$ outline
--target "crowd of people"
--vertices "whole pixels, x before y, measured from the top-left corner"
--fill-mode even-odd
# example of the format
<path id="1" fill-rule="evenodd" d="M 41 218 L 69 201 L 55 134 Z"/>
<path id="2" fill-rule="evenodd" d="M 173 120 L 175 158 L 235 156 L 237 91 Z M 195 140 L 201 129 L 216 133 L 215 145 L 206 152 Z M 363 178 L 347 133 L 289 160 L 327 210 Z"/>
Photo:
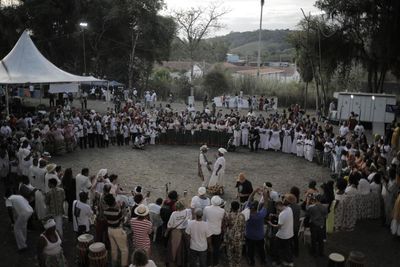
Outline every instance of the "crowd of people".
<path id="1" fill-rule="evenodd" d="M 225 111 L 206 108 L 198 112 L 191 104 L 183 111 L 174 111 L 171 107 L 143 106 L 128 100 L 119 113 L 109 109 L 104 115 L 93 110 L 87 111 L 58 107 L 47 114 L 27 114 L 19 118 L 12 116 L 3 120 L 0 130 L 0 177 L 3 181 L 8 209 L 18 249 L 22 251 L 26 249 L 27 228 L 36 220 L 41 222 L 44 230 L 40 237 L 38 247 L 38 261 L 41 266 L 65 266 L 66 262 L 62 249 L 64 214 L 78 235 L 93 232 L 96 241 L 103 242 L 109 250 L 113 266 L 152 266 L 152 239 L 162 243 L 168 248 L 164 259 L 168 266 L 188 266 L 215 266 L 222 265 L 222 246 L 226 248 L 228 266 L 240 266 L 242 254 L 251 266 L 255 264 L 255 253 L 263 264 L 268 259 L 276 265 L 293 266 L 293 258 L 298 255 L 298 235 L 301 227 L 307 226 L 311 233 L 311 253 L 316 256 L 324 254 L 324 244 L 327 232 L 334 228 L 336 207 L 357 195 L 377 195 L 380 202 L 383 224 L 389 227 L 394 235 L 400 235 L 400 159 L 399 146 L 400 124 L 393 125 L 392 132 L 384 136 L 377 136 L 368 144 L 363 126 L 358 122 L 354 113 L 335 134 L 333 125 L 326 121 L 322 123 L 303 113 L 298 105 L 292 106 L 287 112 L 257 115 L 253 109 L 243 116 L 236 110 Z M 193 199 L 172 189 L 164 199 L 159 197 L 153 202 L 140 185 L 131 192 L 125 191 L 119 186 L 118 175 L 109 173 L 106 168 L 99 170 L 96 175 L 90 175 L 88 167 L 75 177 L 70 168 L 64 170 L 52 162 L 51 154 L 89 148 L 105 148 L 111 145 L 141 147 L 147 144 L 201 145 L 198 163 L 202 185 Z M 237 199 L 229 200 L 229 207 L 221 197 L 224 192 L 225 153 L 236 149 L 269 150 L 292 154 L 328 167 L 332 172 L 332 179 L 318 187 L 314 181 L 310 182 L 308 190 L 302 195 L 296 186 L 285 192 L 276 192 L 270 182 L 255 186 L 241 173 L 236 181 Z M 214 168 L 207 157 L 208 146 L 220 146 Z"/>

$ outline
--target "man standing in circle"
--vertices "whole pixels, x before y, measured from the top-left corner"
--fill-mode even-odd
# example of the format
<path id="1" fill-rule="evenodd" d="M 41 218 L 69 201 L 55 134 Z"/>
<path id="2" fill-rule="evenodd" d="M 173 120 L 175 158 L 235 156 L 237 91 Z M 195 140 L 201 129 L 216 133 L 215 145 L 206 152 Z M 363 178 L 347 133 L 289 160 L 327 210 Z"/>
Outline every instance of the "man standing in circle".
<path id="1" fill-rule="evenodd" d="M 208 188 L 217 186 L 221 189 L 220 190 L 216 190 L 223 194 L 223 181 L 225 170 L 225 164 L 226 166 L 224 155 L 227 151 L 227 150 L 223 148 L 219 148 L 218 151 L 218 156 L 216 161 L 214 165 L 213 171 L 209 182 L 208 184 Z M 214 192 L 217 193 L 219 192 Z"/>
<path id="2" fill-rule="evenodd" d="M 240 204 L 244 204 L 248 199 L 250 195 L 253 191 L 252 183 L 248 180 L 246 178 L 244 174 L 245 173 L 240 173 L 235 187 L 236 187 L 238 192 L 237 197 L 239 198 Z"/>

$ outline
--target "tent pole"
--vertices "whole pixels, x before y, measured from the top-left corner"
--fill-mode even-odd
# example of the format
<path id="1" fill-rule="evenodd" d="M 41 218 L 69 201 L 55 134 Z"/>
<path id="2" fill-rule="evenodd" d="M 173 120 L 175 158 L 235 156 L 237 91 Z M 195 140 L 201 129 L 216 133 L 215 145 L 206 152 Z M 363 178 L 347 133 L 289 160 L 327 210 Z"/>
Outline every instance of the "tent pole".
<path id="1" fill-rule="evenodd" d="M 40 106 L 42 103 L 42 84 L 40 84 L 40 91 L 39 89 L 40 97 Z"/>
<path id="2" fill-rule="evenodd" d="M 6 115 L 8 118 L 9 114 L 9 101 L 8 92 L 9 88 L 8 90 L 8 85 L 6 85 L 5 88 L 5 93 L 6 109 Z"/>
<path id="3" fill-rule="evenodd" d="M 107 81 L 107 95 L 106 99 L 107 105 L 107 111 L 109 108 L 109 103 L 111 95 L 110 96 L 109 85 L 109 81 Z"/>

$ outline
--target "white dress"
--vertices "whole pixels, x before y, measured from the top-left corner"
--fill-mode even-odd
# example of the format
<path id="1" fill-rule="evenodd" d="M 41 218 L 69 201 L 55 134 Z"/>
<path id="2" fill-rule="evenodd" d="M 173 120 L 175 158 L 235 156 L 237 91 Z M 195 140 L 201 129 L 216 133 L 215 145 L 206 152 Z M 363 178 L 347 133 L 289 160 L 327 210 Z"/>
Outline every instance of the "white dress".
<path id="1" fill-rule="evenodd" d="M 265 128 L 260 128 L 260 141 L 259 148 L 262 149 L 267 149 L 267 132 Z M 268 137 L 269 139 L 269 136 Z"/>
<path id="2" fill-rule="evenodd" d="M 311 162 L 313 161 L 314 153 L 314 142 L 312 138 L 310 139 L 305 139 L 304 144 L 304 155 L 305 159 L 306 159 Z"/>
<path id="3" fill-rule="evenodd" d="M 235 128 L 233 133 L 234 139 L 234 145 L 237 147 L 239 147 L 241 143 L 241 132 L 240 127 L 236 127 L 238 128 Z"/>
<path id="4" fill-rule="evenodd" d="M 266 150 L 268 150 L 270 148 L 270 144 L 271 134 L 272 133 L 271 129 L 267 128 L 269 129 L 266 129 L 266 137 L 267 137 L 265 141 L 264 148 Z"/>
<path id="5" fill-rule="evenodd" d="M 291 153 L 293 154 L 297 154 L 297 141 L 299 133 L 300 132 L 295 131 L 293 140 L 292 141 Z"/>
<path id="6" fill-rule="evenodd" d="M 276 151 L 281 149 L 280 132 L 279 130 L 272 130 L 272 132 L 269 144 L 269 148 L 274 150 Z"/>
<path id="7" fill-rule="evenodd" d="M 214 166 L 213 171 L 208 184 L 208 187 L 213 186 L 214 186 L 217 184 L 223 186 L 223 181 L 225 169 L 225 159 L 222 155 L 221 157 L 218 157 L 218 158 L 214 164 Z M 221 165 L 222 166 L 217 175 L 216 172 L 218 169 L 219 165 Z"/>
<path id="8" fill-rule="evenodd" d="M 282 152 L 287 153 L 291 153 L 292 149 L 292 145 L 291 134 L 290 136 L 291 132 L 290 129 L 284 129 L 284 135 L 282 148 Z"/>
<path id="9" fill-rule="evenodd" d="M 248 139 L 249 131 L 248 127 L 249 129 L 249 124 L 245 122 L 243 122 L 241 123 L 241 127 L 242 145 L 244 146 L 248 146 Z"/>
<path id="10" fill-rule="evenodd" d="M 303 157 L 304 155 L 304 135 L 303 133 L 299 133 L 297 137 L 297 145 L 296 143 L 297 151 L 297 156 L 299 157 Z"/>

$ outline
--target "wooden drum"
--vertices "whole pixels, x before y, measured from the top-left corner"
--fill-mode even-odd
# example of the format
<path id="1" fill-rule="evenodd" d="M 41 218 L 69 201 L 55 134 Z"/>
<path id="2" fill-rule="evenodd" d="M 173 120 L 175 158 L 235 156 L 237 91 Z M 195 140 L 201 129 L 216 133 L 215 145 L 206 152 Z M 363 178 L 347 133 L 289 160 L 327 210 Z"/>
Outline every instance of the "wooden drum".
<path id="1" fill-rule="evenodd" d="M 88 256 L 89 260 L 89 266 L 92 267 L 107 267 L 107 251 L 104 244 L 100 242 L 92 243 L 89 247 L 89 252 Z"/>
<path id="2" fill-rule="evenodd" d="M 77 238 L 78 242 L 77 247 L 78 253 L 78 266 L 83 267 L 87 267 L 89 266 L 88 255 L 88 250 L 89 246 L 93 243 L 94 239 L 93 235 L 87 234 L 82 234 Z"/>
<path id="3" fill-rule="evenodd" d="M 331 253 L 329 256 L 328 267 L 344 267 L 345 265 L 345 257 L 343 255 L 336 253 Z"/>
<path id="4" fill-rule="evenodd" d="M 346 266 L 351 267 L 364 267 L 365 265 L 365 256 L 362 252 L 356 251 L 351 251 L 347 260 Z"/>

